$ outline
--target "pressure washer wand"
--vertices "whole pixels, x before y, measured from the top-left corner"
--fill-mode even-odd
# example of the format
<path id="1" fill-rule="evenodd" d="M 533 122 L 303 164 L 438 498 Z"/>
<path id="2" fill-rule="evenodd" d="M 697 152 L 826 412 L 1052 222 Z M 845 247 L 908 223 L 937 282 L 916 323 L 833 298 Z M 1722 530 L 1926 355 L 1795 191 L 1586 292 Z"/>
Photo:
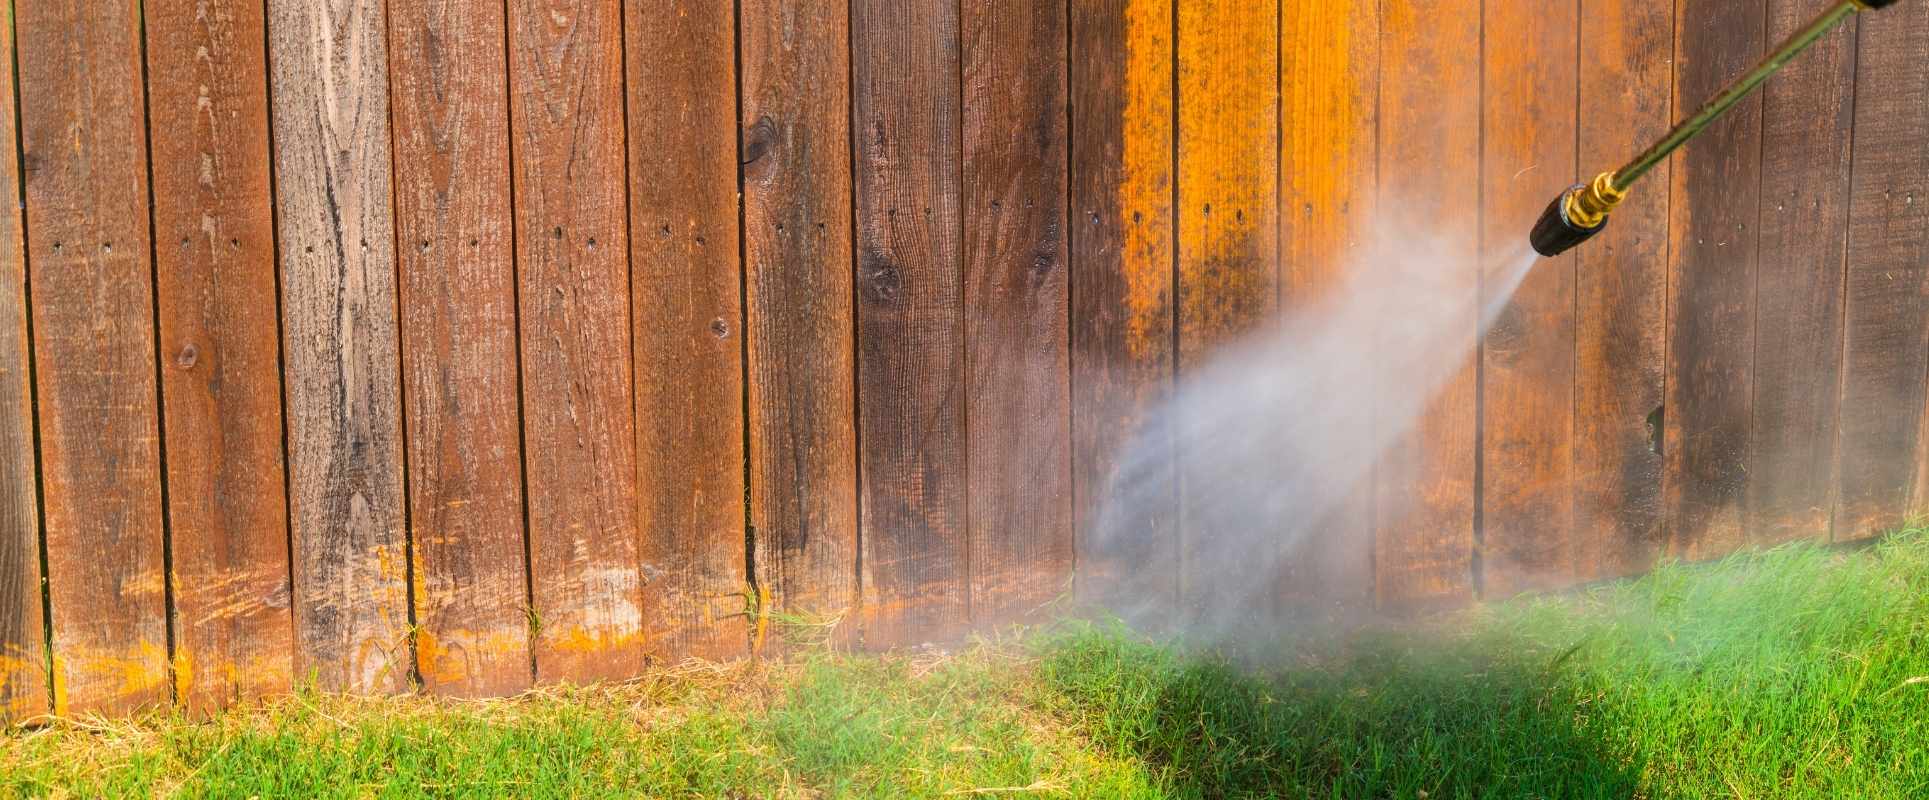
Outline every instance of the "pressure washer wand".
<path id="1" fill-rule="evenodd" d="M 1854 13 L 1888 7 L 1899 0 L 1841 0 L 1787 40 L 1746 75 L 1737 80 L 1620 169 L 1598 175 L 1589 183 L 1573 186 L 1557 197 L 1540 217 L 1529 236 L 1533 248 L 1543 256 L 1553 257 L 1573 248 L 1603 230 L 1612 211 L 1623 201 L 1632 185 L 1757 88 L 1782 67 Z"/>

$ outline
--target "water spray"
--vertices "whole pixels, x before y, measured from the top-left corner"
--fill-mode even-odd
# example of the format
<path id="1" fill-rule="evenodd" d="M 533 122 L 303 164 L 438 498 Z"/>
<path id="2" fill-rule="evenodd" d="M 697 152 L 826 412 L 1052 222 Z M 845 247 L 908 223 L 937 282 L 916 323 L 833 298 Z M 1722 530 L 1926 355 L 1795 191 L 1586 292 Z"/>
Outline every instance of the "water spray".
<path id="1" fill-rule="evenodd" d="M 1591 181 L 1568 188 L 1549 205 L 1529 234 L 1533 249 L 1544 256 L 1553 257 L 1581 244 L 1604 229 L 1613 210 L 1626 198 L 1633 184 L 1763 84 L 1771 76 L 1847 18 L 1859 12 L 1883 8 L 1894 4 L 1899 0 L 1842 0 L 1797 32 L 1749 72 L 1738 79 L 1620 169 L 1600 174 Z"/>

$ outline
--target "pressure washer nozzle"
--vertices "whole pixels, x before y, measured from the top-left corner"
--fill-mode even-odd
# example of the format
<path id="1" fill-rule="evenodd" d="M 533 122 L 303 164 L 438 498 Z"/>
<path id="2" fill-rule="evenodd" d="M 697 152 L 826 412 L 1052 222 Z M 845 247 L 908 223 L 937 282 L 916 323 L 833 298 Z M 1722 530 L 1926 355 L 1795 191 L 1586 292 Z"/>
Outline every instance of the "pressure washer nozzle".
<path id="1" fill-rule="evenodd" d="M 1556 256 L 1588 240 L 1605 228 L 1610 214 L 1626 195 L 1625 191 L 1616 187 L 1613 173 L 1603 173 L 1590 183 L 1573 186 L 1555 198 L 1541 216 L 1530 233 L 1530 243 L 1537 252 L 1546 257 Z"/>

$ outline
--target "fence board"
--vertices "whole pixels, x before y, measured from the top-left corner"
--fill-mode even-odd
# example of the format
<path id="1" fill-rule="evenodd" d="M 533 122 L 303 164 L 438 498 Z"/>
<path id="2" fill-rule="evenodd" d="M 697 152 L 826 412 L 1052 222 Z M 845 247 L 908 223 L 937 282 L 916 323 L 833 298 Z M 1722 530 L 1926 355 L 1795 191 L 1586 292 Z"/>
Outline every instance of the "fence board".
<path id="1" fill-rule="evenodd" d="M 1490 326 L 1481 351 L 1481 589 L 1488 597 L 1503 597 L 1523 591 L 1571 585 L 1577 572 L 1578 531 L 1573 528 L 1573 445 L 1575 362 L 1575 260 L 1566 256 L 1538 261 Z M 1483 287 L 1514 267 L 1527 248 L 1525 234 L 1552 196 L 1574 181 L 1577 137 L 1578 1 L 1564 0 L 1530 4 L 1501 0 L 1485 0 L 1483 8 L 1481 220 Z"/>
<path id="2" fill-rule="evenodd" d="M 625 153 L 621 11 L 616 0 L 577 0 L 557 4 L 519 0 L 508 4 L 513 172 L 520 294 L 532 597 L 538 628 L 535 647 L 540 680 L 619 679 L 633 674 L 643 662 L 641 588 L 630 333 L 628 252 L 624 173 Z"/>
<path id="3" fill-rule="evenodd" d="M 267 122 L 268 91 L 262 3 L 214 0 L 191 7 L 182 2 L 150 4 L 146 22 L 154 193 L 154 226 L 174 614 L 173 664 L 179 701 L 200 711 L 212 711 L 237 698 L 284 693 L 292 683 L 292 627 L 271 182 Z"/>
<path id="4" fill-rule="evenodd" d="M 27 234 L 41 437 L 47 565 L 56 658 L 53 675 L 55 711 L 115 713 L 169 700 L 162 507 L 147 176 L 138 9 L 132 2 L 106 10 L 82 2 L 36 2 L 16 8 Z"/>
<path id="5" fill-rule="evenodd" d="M 1383 6 L 1378 214 L 1397 208 L 1401 219 L 1427 220 L 1442 270 L 1465 270 L 1465 274 L 1440 278 L 1445 283 L 1473 288 L 1478 261 L 1477 219 L 1459 193 L 1440 190 L 1464 176 L 1479 175 L 1479 7 L 1476 0 L 1419 0 Z M 1462 602 L 1471 595 L 1473 535 L 1476 392 L 1475 369 L 1471 361 L 1440 389 L 1413 429 L 1396 437 L 1374 473 L 1376 600 L 1386 607 Z M 1457 308 L 1459 324 L 1471 336 L 1477 325 L 1478 300 L 1470 290 Z"/>
<path id="6" fill-rule="evenodd" d="M 856 606 L 857 490 L 855 428 L 851 160 L 848 19 L 843 8 L 805 0 L 744 0 L 740 14 L 743 191 L 749 380 L 750 511 L 758 585 L 777 609 L 796 617 L 836 616 Z"/>
<path id="7" fill-rule="evenodd" d="M 0 158 L 0 190 L 8 202 L 0 212 L 0 722 L 23 719 L 44 713 L 49 709 L 45 616 L 41 582 L 39 506 L 26 287 L 24 228 L 19 203 L 21 186 L 18 159 Z M 18 141 L 15 114 L 13 25 L 0 26 L 0 143 Z"/>
<path id="8" fill-rule="evenodd" d="M 405 401 L 417 666 L 424 688 L 439 694 L 474 697 L 513 694 L 531 681 L 518 372 L 516 292 L 510 195 L 507 74 L 503 9 L 499 6 L 471 8 L 448 0 L 393 0 L 389 13 L 392 115 L 394 128 L 397 255 L 400 267 L 403 396 Z"/>
<path id="9" fill-rule="evenodd" d="M 1929 4 L 1899 4 L 1869 18 L 1859 33 L 1845 307 L 1845 343 L 1840 406 L 1838 495 L 1832 537 L 1841 542 L 1879 535 L 1924 507 L 1928 436 L 1924 436 L 1924 363 L 1929 360 L 1929 310 L 1923 299 L 1929 285 L 1929 164 L 1922 146 L 1922 133 L 1929 121 L 1929 33 Z"/>
<path id="10" fill-rule="evenodd" d="M 1177 600 L 1176 478 L 1170 441 L 1144 439 L 1143 424 L 1171 388 L 1173 370 L 1174 158 L 1172 0 L 1073 0 L 1070 17 L 1070 200 L 1074 213 L 1070 242 L 1070 339 L 1074 513 L 1077 535 L 1077 595 L 1114 608 L 1141 603 L 1168 606 Z"/>
<path id="11" fill-rule="evenodd" d="M 965 331 L 970 484 L 969 526 L 972 622 L 982 626 L 1026 617 L 1068 590 L 1073 561 L 1066 239 L 1068 178 L 1067 9 L 1064 4 L 1011 0 L 980 0 L 963 6 Z"/>
<path id="12" fill-rule="evenodd" d="M 731 5 L 707 0 L 654 0 L 627 4 L 630 203 L 634 308 L 652 322 L 635 325 L 637 449 L 645 573 L 645 645 L 656 656 L 724 658 L 743 653 L 746 644 L 745 597 L 743 354 L 737 188 L 735 22 Z"/>

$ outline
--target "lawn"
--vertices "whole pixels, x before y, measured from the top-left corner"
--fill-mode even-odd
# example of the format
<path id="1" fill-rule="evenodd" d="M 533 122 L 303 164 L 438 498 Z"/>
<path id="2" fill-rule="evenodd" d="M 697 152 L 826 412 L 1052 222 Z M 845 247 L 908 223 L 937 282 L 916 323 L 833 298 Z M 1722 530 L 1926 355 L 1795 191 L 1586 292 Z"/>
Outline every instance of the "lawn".
<path id="1" fill-rule="evenodd" d="M 548 689 L 506 701 L 454 702 L 414 697 L 368 700 L 307 693 L 198 723 L 171 718 L 60 723 L 0 734 L 0 796 L 371 797 L 1286 797 L 1929 798 L 1929 533 L 1908 530 L 1872 547 L 1848 552 L 1798 544 L 1699 566 L 1670 565 L 1642 579 L 1564 595 L 1489 605 L 1429 620 L 1332 635 L 1301 636 L 1242 655 L 1239 664 L 1100 624 L 1068 623 L 955 651 L 874 657 L 812 653 L 780 663 L 681 666 L 623 686 Z"/>

